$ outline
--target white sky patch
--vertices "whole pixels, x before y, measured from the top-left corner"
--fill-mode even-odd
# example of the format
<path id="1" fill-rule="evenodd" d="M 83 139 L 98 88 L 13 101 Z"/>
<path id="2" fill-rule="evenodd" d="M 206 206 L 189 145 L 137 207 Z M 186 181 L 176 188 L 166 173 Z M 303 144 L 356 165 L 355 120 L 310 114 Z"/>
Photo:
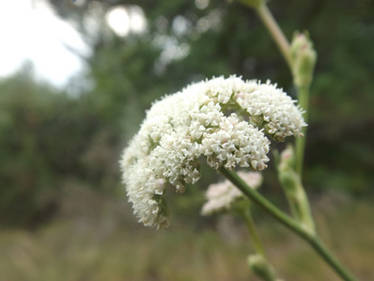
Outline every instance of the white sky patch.
<path id="1" fill-rule="evenodd" d="M 130 29 L 130 18 L 126 8 L 124 7 L 117 7 L 112 9 L 108 12 L 106 16 L 106 20 L 109 26 L 117 35 L 121 36 L 125 36 L 129 33 Z"/>
<path id="2" fill-rule="evenodd" d="M 147 25 L 146 23 L 146 19 L 144 14 L 143 9 L 138 6 L 130 6 L 129 10 L 130 12 L 130 20 L 131 30 L 135 33 L 140 33 L 145 31 Z"/>
<path id="3" fill-rule="evenodd" d="M 110 28 L 119 36 L 123 37 L 127 35 L 131 32 L 135 33 L 139 33 L 143 32 L 146 28 L 146 20 L 143 11 L 139 6 L 134 5 L 132 6 L 119 6 L 115 7 L 108 11 L 106 16 L 106 20 Z"/>
<path id="4" fill-rule="evenodd" d="M 48 81 L 57 86 L 64 86 L 73 75 L 83 70 L 83 66 L 82 61 L 65 47 L 66 45 L 76 50 L 83 55 L 88 55 L 90 51 L 88 46 L 84 43 L 78 32 L 66 22 L 58 18 L 47 4 L 40 1 L 24 0 L 8 1 L 0 0 L 0 37 L 2 41 L 0 45 L 0 76 L 6 76 L 16 71 L 22 65 L 25 60 L 31 61 L 34 65 L 35 72 L 37 77 Z"/>

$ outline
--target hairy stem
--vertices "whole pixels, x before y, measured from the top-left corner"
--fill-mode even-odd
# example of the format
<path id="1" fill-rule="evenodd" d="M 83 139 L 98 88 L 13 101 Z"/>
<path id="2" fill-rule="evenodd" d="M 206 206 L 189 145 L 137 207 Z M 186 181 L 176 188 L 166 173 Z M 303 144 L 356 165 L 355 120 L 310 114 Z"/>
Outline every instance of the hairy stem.
<path id="1" fill-rule="evenodd" d="M 327 249 L 318 238 L 315 234 L 302 227 L 297 221 L 290 217 L 265 198 L 259 193 L 256 190 L 252 189 L 233 171 L 228 170 L 224 168 L 220 168 L 220 172 L 236 186 L 240 190 L 250 199 L 260 206 L 270 215 L 310 244 L 316 251 L 335 272 L 345 281 L 357 281 L 337 260 Z"/>

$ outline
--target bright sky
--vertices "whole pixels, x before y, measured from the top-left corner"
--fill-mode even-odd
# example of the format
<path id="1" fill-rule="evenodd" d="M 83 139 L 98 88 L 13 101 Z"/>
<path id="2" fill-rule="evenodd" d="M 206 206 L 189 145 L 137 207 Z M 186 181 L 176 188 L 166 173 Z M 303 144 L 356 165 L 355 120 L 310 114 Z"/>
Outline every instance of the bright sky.
<path id="1" fill-rule="evenodd" d="M 106 18 L 107 23 L 112 30 L 119 36 L 126 36 L 129 32 L 138 33 L 143 32 L 146 28 L 146 20 L 142 9 L 138 6 L 133 5 L 128 7 L 118 6 L 113 8 L 107 13 Z"/>
<path id="2" fill-rule="evenodd" d="M 19 69 L 22 64 L 25 60 L 29 60 L 33 62 L 37 77 L 48 81 L 57 86 L 64 86 L 70 77 L 83 69 L 83 65 L 79 58 L 69 51 L 64 45 L 68 45 L 83 54 L 89 54 L 89 48 L 85 45 L 80 36 L 70 25 L 57 17 L 49 7 L 49 6 L 41 1 L 23 0 L 0 0 L 0 77 L 4 77 Z"/>

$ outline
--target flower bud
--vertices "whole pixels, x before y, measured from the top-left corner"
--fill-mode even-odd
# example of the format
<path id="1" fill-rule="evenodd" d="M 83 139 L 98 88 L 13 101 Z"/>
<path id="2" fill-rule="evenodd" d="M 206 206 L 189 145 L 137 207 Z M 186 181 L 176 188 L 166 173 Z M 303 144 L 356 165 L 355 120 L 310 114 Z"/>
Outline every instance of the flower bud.
<path id="1" fill-rule="evenodd" d="M 253 254 L 255 255 L 250 255 L 248 258 L 248 264 L 251 270 L 260 278 L 265 281 L 277 281 L 276 276 L 273 268 L 263 256 L 259 254 Z"/>
<path id="2" fill-rule="evenodd" d="M 298 187 L 301 183 L 299 175 L 295 172 L 294 167 L 295 157 L 293 148 L 290 144 L 285 150 L 283 150 L 280 156 L 280 161 L 278 167 L 278 177 L 281 184 L 284 190 L 289 201 L 297 204 L 298 199 L 297 198 L 298 191 Z M 292 206 L 294 204 L 291 204 L 291 208 Z"/>
<path id="3" fill-rule="evenodd" d="M 294 77 L 294 81 L 297 86 L 309 86 L 312 80 L 314 68 L 316 61 L 317 56 L 313 46 L 312 42 L 309 37 L 306 33 L 296 33 L 291 44 L 290 54 L 291 54 L 292 69 Z"/>
<path id="4" fill-rule="evenodd" d="M 299 175 L 295 170 L 295 156 L 293 147 L 290 145 L 280 154 L 280 161 L 278 165 L 278 177 L 282 187 L 283 188 L 291 209 L 291 211 L 294 216 L 305 228 L 311 232 L 314 232 L 314 225 L 308 201 Z"/>
<path id="5" fill-rule="evenodd" d="M 279 166 L 278 168 L 283 171 L 291 168 L 294 167 L 295 161 L 295 156 L 293 148 L 291 145 L 288 145 L 286 149 L 281 152 Z"/>

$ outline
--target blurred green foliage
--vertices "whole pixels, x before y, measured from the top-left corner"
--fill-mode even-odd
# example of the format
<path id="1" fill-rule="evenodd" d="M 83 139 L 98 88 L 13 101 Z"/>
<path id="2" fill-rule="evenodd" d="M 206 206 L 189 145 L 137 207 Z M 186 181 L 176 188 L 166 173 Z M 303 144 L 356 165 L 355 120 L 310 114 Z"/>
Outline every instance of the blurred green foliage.
<path id="1" fill-rule="evenodd" d="M 258 280 L 247 266 L 246 259 L 249 253 L 253 250 L 248 242 L 248 234 L 244 226 L 223 216 L 215 229 L 204 227 L 195 228 L 190 224 L 186 224 L 182 221 L 175 221 L 168 230 L 152 231 L 134 223 L 120 223 L 124 215 L 116 212 L 114 206 L 119 204 L 110 199 L 108 204 L 93 204 L 98 210 L 94 212 L 83 202 L 85 208 L 76 209 L 82 202 L 82 197 L 71 198 L 76 206 L 68 206 L 74 216 L 56 221 L 34 232 L 28 232 L 24 230 L 11 230 L 0 232 L 0 280 L 25 281 L 78 281 L 82 280 L 101 281 L 152 281 L 156 280 L 169 281 L 215 280 L 219 281 L 238 280 Z M 374 208 L 371 202 L 349 200 L 325 195 L 324 198 L 316 201 L 315 215 L 321 235 L 343 262 L 353 270 L 361 280 L 373 280 L 372 262 L 374 258 L 374 223 L 372 216 Z M 283 227 L 259 217 L 257 221 L 261 237 L 267 246 L 268 257 L 275 265 L 280 276 L 286 280 L 296 280 L 307 281 L 324 280 L 335 281 L 340 280 L 306 244 L 295 238 Z M 81 194 L 86 198 L 96 203 L 92 196 Z M 107 215 L 99 215 L 103 209 L 107 210 Z M 351 227 L 347 227 L 348 220 Z M 99 202 L 105 201 L 100 198 Z"/>
<path id="2" fill-rule="evenodd" d="M 0 104 L 2 109 L 0 113 L 0 145 L 1 149 L 0 196 L 0 222 L 12 225 L 27 225 L 32 226 L 40 223 L 53 216 L 59 205 L 61 189 L 70 181 L 74 180 L 83 183 L 93 189 L 113 192 L 113 186 L 118 185 L 117 158 L 118 149 L 116 149 L 117 137 L 103 124 L 97 111 L 85 98 L 73 98 L 47 85 L 35 81 L 30 70 L 26 68 L 15 76 L 0 82 Z"/>
<path id="3" fill-rule="evenodd" d="M 87 73 L 76 82 L 83 85 L 89 80 L 93 87 L 74 94 L 55 89 L 34 79 L 30 71 L 23 71 L 0 82 L 0 224 L 27 225 L 38 225 L 59 210 L 62 190 L 73 181 L 80 188 L 89 188 L 111 194 L 121 192 L 118 165 L 121 150 L 137 130 L 146 110 L 155 99 L 178 90 L 189 83 L 213 76 L 237 74 L 249 79 L 274 80 L 289 93 L 295 95 L 290 74 L 274 43 L 254 13 L 240 4 L 219 0 L 211 0 L 205 9 L 199 9 L 194 1 L 177 0 L 139 1 L 121 0 L 87 1 L 81 6 L 73 5 L 71 0 L 50 0 L 57 13 L 74 24 L 91 47 L 92 56 L 85 58 Z M 270 6 L 289 39 L 296 30 L 309 30 L 318 54 L 316 74 L 312 87 L 310 124 L 307 142 L 305 180 L 309 193 L 338 188 L 357 195 L 365 195 L 374 191 L 374 117 L 372 111 L 374 100 L 374 84 L 371 77 L 374 67 L 374 55 L 372 48 L 374 41 L 374 2 L 366 0 L 350 1 L 300 1 L 286 1 L 269 1 Z M 147 30 L 142 33 L 119 37 L 104 26 L 103 19 L 107 10 L 118 5 L 139 5 L 147 18 Z M 176 195 L 172 203 L 181 206 L 181 216 L 196 209 L 202 201 L 201 191 L 197 187 L 188 189 L 192 199 Z M 270 174 L 266 182 L 266 190 L 280 190 Z M 208 171 L 199 186 L 207 186 L 214 174 Z M 93 30 L 86 23 L 88 17 L 103 25 Z"/>
<path id="4" fill-rule="evenodd" d="M 79 8 L 68 5 L 69 0 L 61 1 L 51 1 L 59 14 L 75 21 L 94 47 L 94 55 L 90 58 L 91 74 L 96 82 L 98 94 L 111 100 L 126 117 L 121 120 L 136 120 L 126 132 L 131 136 L 137 129 L 137 124 L 142 118 L 144 111 L 155 98 L 174 92 L 190 82 L 213 76 L 235 74 L 241 75 L 245 78 L 275 81 L 289 93 L 295 95 L 290 74 L 286 65 L 269 35 L 253 11 L 234 1 L 211 0 L 206 8 L 199 9 L 196 1 L 177 0 L 139 1 L 124 0 L 88 1 Z M 371 49 L 374 42 L 374 2 L 366 0 L 345 1 L 302 1 L 290 0 L 285 8 L 283 1 L 269 1 L 269 6 L 289 39 L 295 31 L 308 30 L 318 53 L 318 59 L 315 79 L 312 86 L 311 111 L 305 174 L 306 184 L 312 186 L 314 190 L 333 188 L 359 193 L 373 191 L 374 181 L 371 171 L 374 166 L 374 139 L 372 106 L 374 102 L 374 84 L 371 80 L 374 63 L 374 55 Z M 142 8 L 147 18 L 148 30 L 141 34 L 133 34 L 120 38 L 105 30 L 94 39 L 83 23 L 90 10 L 100 4 L 103 13 L 113 7 L 138 5 Z M 183 55 L 175 55 L 175 49 L 181 51 L 188 49 Z"/>

